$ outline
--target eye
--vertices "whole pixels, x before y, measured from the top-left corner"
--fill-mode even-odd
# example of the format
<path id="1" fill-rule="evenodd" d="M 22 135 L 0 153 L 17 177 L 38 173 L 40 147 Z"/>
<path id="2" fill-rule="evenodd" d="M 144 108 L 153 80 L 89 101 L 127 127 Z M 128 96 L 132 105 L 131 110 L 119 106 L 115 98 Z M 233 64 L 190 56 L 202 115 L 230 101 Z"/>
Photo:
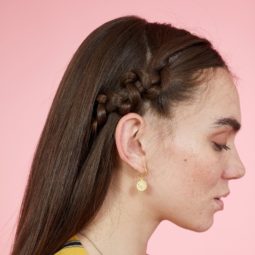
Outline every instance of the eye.
<path id="1" fill-rule="evenodd" d="M 222 151 L 222 149 L 226 150 L 230 150 L 230 148 L 225 144 L 219 144 L 215 142 L 213 142 L 215 150 L 218 151 Z"/>

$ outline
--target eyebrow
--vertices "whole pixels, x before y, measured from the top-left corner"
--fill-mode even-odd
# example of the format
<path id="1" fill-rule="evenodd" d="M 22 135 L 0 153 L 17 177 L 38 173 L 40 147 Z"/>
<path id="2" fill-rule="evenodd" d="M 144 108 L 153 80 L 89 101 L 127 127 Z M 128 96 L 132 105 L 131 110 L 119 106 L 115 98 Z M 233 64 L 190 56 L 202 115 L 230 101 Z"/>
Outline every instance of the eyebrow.
<path id="1" fill-rule="evenodd" d="M 227 126 L 231 127 L 232 129 L 235 133 L 239 131 L 241 127 L 241 124 L 234 118 L 221 118 L 219 119 L 218 119 L 213 123 L 214 127 L 218 127 Z"/>

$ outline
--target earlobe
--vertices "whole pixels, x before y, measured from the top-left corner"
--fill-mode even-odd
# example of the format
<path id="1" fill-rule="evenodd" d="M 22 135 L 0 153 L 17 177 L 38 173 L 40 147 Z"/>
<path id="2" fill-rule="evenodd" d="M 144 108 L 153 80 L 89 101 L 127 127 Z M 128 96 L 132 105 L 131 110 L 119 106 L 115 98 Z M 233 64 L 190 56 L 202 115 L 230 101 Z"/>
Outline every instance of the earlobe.
<path id="1" fill-rule="evenodd" d="M 141 135 L 141 131 L 144 126 L 144 122 L 143 118 L 139 115 L 135 113 L 128 113 L 121 118 L 118 123 L 116 127 L 115 135 L 115 139 L 117 150 L 121 159 L 124 161 L 134 169 L 140 172 L 144 172 L 143 160 L 145 153 L 142 146 L 141 142 L 137 135 L 139 131 L 139 136 Z"/>

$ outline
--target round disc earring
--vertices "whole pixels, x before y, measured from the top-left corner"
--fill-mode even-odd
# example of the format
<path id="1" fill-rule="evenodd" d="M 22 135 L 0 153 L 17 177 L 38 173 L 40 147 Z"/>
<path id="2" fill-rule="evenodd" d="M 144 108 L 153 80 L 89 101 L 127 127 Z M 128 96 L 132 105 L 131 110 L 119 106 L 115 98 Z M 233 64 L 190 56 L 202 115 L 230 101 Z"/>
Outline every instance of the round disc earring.
<path id="1" fill-rule="evenodd" d="M 144 191 L 146 190 L 148 185 L 147 186 L 147 182 L 143 179 L 143 175 L 141 176 L 140 176 L 136 184 L 136 187 L 138 191 Z M 144 175 L 147 175 L 147 169 L 145 166 L 145 171 Z"/>

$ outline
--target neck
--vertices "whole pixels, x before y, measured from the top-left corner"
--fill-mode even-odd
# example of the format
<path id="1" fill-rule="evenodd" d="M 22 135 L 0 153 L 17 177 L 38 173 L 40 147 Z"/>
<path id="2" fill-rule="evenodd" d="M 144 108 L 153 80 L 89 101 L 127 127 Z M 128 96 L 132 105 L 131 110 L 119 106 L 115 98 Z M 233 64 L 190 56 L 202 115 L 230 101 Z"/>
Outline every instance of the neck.
<path id="1" fill-rule="evenodd" d="M 136 190 L 134 193 L 127 191 L 122 191 L 110 188 L 105 200 L 97 215 L 91 223 L 77 234 L 81 242 L 90 255 L 99 255 L 100 251 L 104 255 L 112 255 L 117 254 L 128 255 L 132 254 L 139 255 L 146 255 L 147 244 L 152 234 L 160 222 L 161 221 L 155 219 L 151 213 L 148 206 L 144 202 L 144 196 L 149 196 L 142 192 L 142 193 Z M 96 245 L 97 250 L 93 245 L 86 237 L 86 236 Z"/>

